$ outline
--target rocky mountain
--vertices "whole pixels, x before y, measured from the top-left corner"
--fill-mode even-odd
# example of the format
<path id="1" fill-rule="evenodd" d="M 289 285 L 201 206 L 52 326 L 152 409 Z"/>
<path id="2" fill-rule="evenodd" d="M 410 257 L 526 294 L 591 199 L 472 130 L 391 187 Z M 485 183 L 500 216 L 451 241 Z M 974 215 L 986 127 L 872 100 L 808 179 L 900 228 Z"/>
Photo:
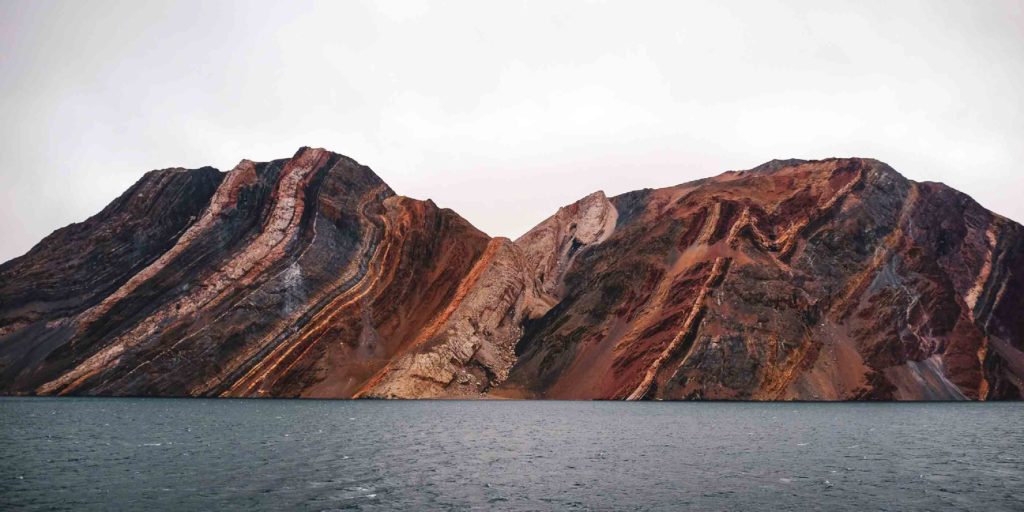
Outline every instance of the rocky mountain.
<path id="1" fill-rule="evenodd" d="M 785 160 L 663 189 L 645 189 L 609 198 L 599 191 L 567 206 L 518 239 L 491 238 L 447 208 L 397 195 L 367 167 L 323 149 L 302 148 L 290 159 L 259 163 L 244 160 L 227 174 L 211 168 L 153 170 L 96 216 L 56 231 L 23 256 L 0 265 L 0 392 L 7 394 L 287 397 L 843 400 L 856 399 L 1021 399 L 1024 381 L 1024 228 L 941 184 L 912 182 L 881 162 L 865 159 Z"/>

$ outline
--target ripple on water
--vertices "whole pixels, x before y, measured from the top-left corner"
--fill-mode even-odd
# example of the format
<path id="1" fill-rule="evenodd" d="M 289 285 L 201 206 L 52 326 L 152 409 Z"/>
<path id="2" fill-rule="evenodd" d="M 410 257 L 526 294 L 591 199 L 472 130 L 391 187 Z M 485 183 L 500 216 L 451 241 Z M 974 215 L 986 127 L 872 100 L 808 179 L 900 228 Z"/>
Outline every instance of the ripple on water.
<path id="1" fill-rule="evenodd" d="M 234 400 L 45 399 L 2 398 L 0 406 L 0 508 L 103 510 L 112 502 L 149 510 L 518 509 L 805 509 L 827 503 L 830 510 L 967 508 L 990 510 L 1023 509 L 1024 467 L 1020 449 L 1024 436 L 1021 404 L 804 404 L 516 402 L 381 402 Z"/>

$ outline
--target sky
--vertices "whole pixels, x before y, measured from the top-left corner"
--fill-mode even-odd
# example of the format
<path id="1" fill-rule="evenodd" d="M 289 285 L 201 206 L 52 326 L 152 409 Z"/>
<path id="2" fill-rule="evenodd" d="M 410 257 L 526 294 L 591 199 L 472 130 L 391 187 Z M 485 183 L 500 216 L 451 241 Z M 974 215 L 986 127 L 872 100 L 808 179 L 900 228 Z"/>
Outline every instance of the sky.
<path id="1" fill-rule="evenodd" d="M 1024 1 L 821 1 L 409 2 L 141 2 L 0 0 L 0 262 L 22 254 L 52 230 L 95 214 L 150 169 L 211 166 L 228 171 L 244 158 L 260 161 L 291 156 L 301 146 L 325 147 L 369 166 L 399 193 L 450 207 L 488 234 L 515 238 L 563 206 L 599 189 L 611 195 L 642 188 L 667 186 L 781 158 L 871 157 L 885 161 L 910 179 L 946 182 L 996 212 L 1024 222 Z"/>

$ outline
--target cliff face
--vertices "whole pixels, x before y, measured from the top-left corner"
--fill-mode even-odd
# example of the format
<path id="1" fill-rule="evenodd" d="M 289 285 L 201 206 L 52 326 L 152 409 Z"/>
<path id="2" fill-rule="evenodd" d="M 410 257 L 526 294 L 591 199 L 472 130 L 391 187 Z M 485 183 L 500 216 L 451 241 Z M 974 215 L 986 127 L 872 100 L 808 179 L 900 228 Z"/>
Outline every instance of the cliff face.
<path id="1" fill-rule="evenodd" d="M 941 184 L 910 182 L 881 162 L 870 160 L 782 161 L 664 189 L 636 191 L 609 199 L 600 191 L 567 206 L 516 241 L 486 236 L 452 211 L 397 195 L 370 170 L 341 155 L 304 147 L 291 159 L 262 163 L 243 161 L 227 174 L 211 169 L 153 171 L 93 219 L 57 231 L 27 254 L 0 266 L 0 390 L 4 393 L 181 396 L 480 397 L 660 399 L 1017 399 L 1024 382 L 1024 228 L 985 210 L 971 199 Z"/>

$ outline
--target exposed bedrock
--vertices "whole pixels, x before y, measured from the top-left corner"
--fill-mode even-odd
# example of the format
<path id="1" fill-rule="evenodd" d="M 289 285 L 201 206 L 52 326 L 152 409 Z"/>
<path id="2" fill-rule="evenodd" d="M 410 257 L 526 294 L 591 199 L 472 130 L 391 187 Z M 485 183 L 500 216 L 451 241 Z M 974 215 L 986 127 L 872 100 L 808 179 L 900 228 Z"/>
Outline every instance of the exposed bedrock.
<path id="1" fill-rule="evenodd" d="M 19 394 L 383 398 L 530 398 L 832 400 L 865 399 L 1020 399 L 1024 381 L 1024 229 L 943 184 L 908 181 L 885 164 L 870 159 L 785 160 L 663 189 L 645 189 L 610 198 L 600 191 L 568 205 L 515 241 L 489 237 L 453 212 L 426 201 L 398 196 L 366 166 L 323 149 L 301 148 L 292 158 L 261 163 L 244 160 L 226 174 L 211 168 L 152 171 L 95 217 L 54 232 L 25 255 L 0 265 L 0 392 Z"/>
<path id="2" fill-rule="evenodd" d="M 612 198 L 621 219 L 611 237 L 580 254 L 565 275 L 561 301 L 539 320 L 528 322 L 511 375 L 503 386 L 508 396 L 567 398 L 818 400 L 853 399 L 1020 399 L 1022 363 L 1021 296 L 1021 225 L 986 211 L 966 196 L 939 184 L 910 182 L 881 162 L 863 159 L 835 159 L 817 162 L 775 161 L 760 167 L 665 189 L 639 191 Z"/>

